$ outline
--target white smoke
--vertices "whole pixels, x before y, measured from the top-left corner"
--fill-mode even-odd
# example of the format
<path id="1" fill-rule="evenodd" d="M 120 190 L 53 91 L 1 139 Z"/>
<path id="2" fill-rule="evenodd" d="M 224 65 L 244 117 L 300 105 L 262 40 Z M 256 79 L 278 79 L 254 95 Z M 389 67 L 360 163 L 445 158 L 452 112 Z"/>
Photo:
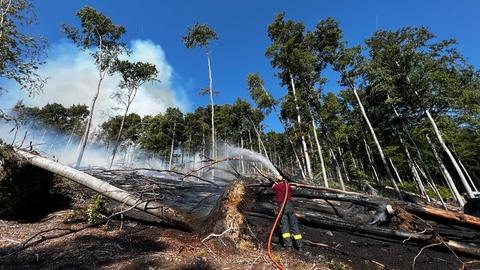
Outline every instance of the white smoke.
<path id="1" fill-rule="evenodd" d="M 48 103 L 59 103 L 67 107 L 76 104 L 84 104 L 90 107 L 92 99 L 95 93 L 98 80 L 98 72 L 89 51 L 81 51 L 70 43 L 61 43 L 52 45 L 46 64 L 40 67 L 39 73 L 49 78 L 42 94 L 30 97 L 25 93 L 13 89 L 1 99 L 9 98 L 9 105 L 3 102 L 2 107 L 12 106 L 17 100 L 23 100 L 26 105 L 42 107 Z M 132 61 L 142 61 L 155 64 L 159 73 L 158 78 L 159 82 L 144 84 L 139 91 L 136 98 L 131 107 L 130 112 L 134 112 L 142 116 L 149 114 L 151 115 L 163 112 L 169 107 L 177 107 L 183 111 L 189 111 L 190 104 L 183 88 L 173 84 L 174 71 L 167 61 L 163 50 L 160 45 L 156 44 L 149 40 L 134 40 L 130 42 L 131 55 L 120 57 Z M 102 83 L 101 92 L 96 104 L 94 119 L 94 125 L 98 125 L 110 116 L 120 114 L 122 111 L 112 111 L 112 108 L 124 108 L 118 102 L 110 97 L 118 88 L 119 76 L 107 77 Z"/>

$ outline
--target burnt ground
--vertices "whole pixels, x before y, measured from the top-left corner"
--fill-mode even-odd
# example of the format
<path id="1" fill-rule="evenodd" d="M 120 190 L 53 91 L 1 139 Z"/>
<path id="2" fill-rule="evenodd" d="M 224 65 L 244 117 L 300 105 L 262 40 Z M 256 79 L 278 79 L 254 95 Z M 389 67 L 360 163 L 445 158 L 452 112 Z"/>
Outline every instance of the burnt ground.
<path id="1" fill-rule="evenodd" d="M 263 248 L 256 248 L 246 251 L 236 251 L 226 248 L 212 240 L 202 244 L 200 238 L 196 235 L 169 228 L 147 225 L 129 221 L 114 220 L 100 227 L 87 229 L 78 233 L 47 241 L 14 255 L 0 258 L 0 269 L 173 269 L 177 270 L 204 269 L 274 269 L 270 263 Z M 9 251 L 21 241 L 39 231 L 59 227 L 65 227 L 65 223 L 72 211 L 62 211 L 50 215 L 48 220 L 37 223 L 22 224 L 4 221 L 0 222 L 0 254 L 4 254 Z M 328 269 L 317 262 L 304 260 L 285 251 L 275 252 L 290 269 Z M 78 227 L 85 224 L 80 222 L 70 226 Z"/>
<path id="2" fill-rule="evenodd" d="M 172 228 L 168 228 L 125 220 L 111 220 L 107 224 L 44 242 L 13 255 L 0 257 L 0 269 L 173 269 L 177 270 L 198 269 L 275 269 L 267 258 L 265 246 L 270 224 L 263 218 L 250 217 L 249 221 L 259 240 L 256 248 L 244 251 L 232 250 L 217 240 L 209 240 L 203 245 L 199 236 Z M 307 245 L 305 249 L 306 253 L 284 250 L 275 239 L 273 253 L 290 269 L 343 269 L 340 262 L 348 265 L 352 269 L 410 269 L 413 259 L 421 249 L 421 245 L 382 238 L 365 236 L 352 232 L 341 231 L 325 228 L 314 228 L 302 225 L 304 239 L 317 243 L 326 244 L 330 247 Z M 63 210 L 51 214 L 41 221 L 33 223 L 20 223 L 12 221 L 0 221 L 0 256 L 5 254 L 21 242 L 40 231 L 56 228 L 72 227 L 77 228 L 85 225 L 85 221 L 74 218 L 78 210 L 85 207 L 84 203 L 77 203 L 69 210 Z M 417 260 L 415 269 L 461 269 L 462 264 L 451 252 L 428 247 Z M 480 263 L 470 263 L 476 259 L 460 256 L 461 260 L 469 265 L 464 269 L 480 269 Z"/>
<path id="3" fill-rule="evenodd" d="M 373 236 L 366 236 L 359 233 L 338 230 L 327 228 L 314 228 L 303 225 L 301 227 L 304 239 L 317 243 L 327 244 L 330 247 L 321 247 L 307 244 L 305 250 L 310 253 L 309 257 L 313 258 L 324 257 L 323 260 L 328 262 L 332 260 L 345 263 L 353 269 L 365 270 L 370 269 L 411 269 L 414 258 L 423 247 L 417 243 L 406 242 L 406 243 L 396 240 Z M 462 264 L 451 251 L 433 247 L 424 250 L 420 256 L 416 259 L 415 269 L 419 270 L 422 269 L 428 270 L 435 269 L 441 270 L 454 269 L 462 269 Z M 466 257 L 459 254 L 460 259 L 466 264 L 465 269 L 480 269 L 480 258 Z M 259 219 L 253 218 L 250 222 L 264 222 L 264 219 Z M 268 232 L 264 231 L 262 233 L 264 239 L 266 239 Z"/>
<path id="4" fill-rule="evenodd" d="M 0 269 L 172 269 L 176 270 L 203 269 L 276 269 L 267 257 L 265 248 L 272 219 L 248 217 L 248 222 L 257 239 L 254 248 L 242 251 L 234 250 L 216 239 L 201 243 L 201 239 L 198 235 L 167 227 L 128 220 L 111 220 L 106 224 L 43 242 L 13 255 L 5 256 L 21 243 L 38 232 L 58 228 L 79 228 L 86 225 L 85 218 L 79 217 L 78 212 L 87 208 L 91 194 L 87 189 L 76 186 L 69 189 L 76 191 L 70 207 L 57 210 L 40 220 L 24 222 L 0 220 Z M 282 249 L 276 237 L 273 248 L 273 254 L 289 269 L 297 270 L 310 269 L 410 269 L 415 256 L 419 253 L 422 245 L 385 238 L 362 235 L 354 232 L 337 230 L 330 228 L 317 228 L 301 225 L 305 240 L 329 246 L 306 245 L 304 253 Z M 198 194 L 211 194 L 211 187 L 197 185 L 194 189 L 188 186 L 159 189 L 164 201 L 176 206 L 187 205 L 198 205 L 213 204 L 220 194 L 198 196 Z M 416 262 L 415 269 L 462 269 L 462 263 L 448 250 L 433 247 L 424 250 Z M 465 236 L 477 237 L 474 242 L 479 242 L 478 233 L 467 229 L 459 229 L 452 226 L 443 226 L 439 232 L 452 240 L 459 231 Z M 466 265 L 465 269 L 480 269 L 480 263 L 475 258 L 459 256 Z M 138 176 L 134 175 L 137 185 L 141 184 Z M 181 189 L 181 193 L 171 193 L 175 189 Z"/>

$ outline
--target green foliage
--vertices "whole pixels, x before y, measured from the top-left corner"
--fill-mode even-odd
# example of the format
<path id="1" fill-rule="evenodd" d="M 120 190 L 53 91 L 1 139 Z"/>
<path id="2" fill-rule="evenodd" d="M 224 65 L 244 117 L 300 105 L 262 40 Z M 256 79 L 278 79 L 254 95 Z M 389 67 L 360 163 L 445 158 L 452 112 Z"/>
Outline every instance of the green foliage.
<path id="1" fill-rule="evenodd" d="M 330 260 L 324 256 L 323 255 L 319 255 L 317 259 L 318 259 L 319 263 L 326 265 L 330 270 L 350 270 L 353 269 L 349 266 L 343 263 L 332 259 Z"/>
<path id="2" fill-rule="evenodd" d="M 37 20 L 31 2 L 27 0 L 17 0 L 13 1 L 0 1 L 0 9 L 2 14 L 2 18 L 0 28 L 0 78 L 4 78 L 8 80 L 13 80 L 17 82 L 21 89 L 28 91 L 31 96 L 41 92 L 46 81 L 37 71 L 39 67 L 43 62 L 41 59 L 45 51 L 46 43 L 43 37 L 27 33 L 28 26 L 35 24 Z M 0 94 L 4 89 L 0 86 Z"/>
<path id="3" fill-rule="evenodd" d="M 138 131 L 142 126 L 142 120 L 140 116 L 134 113 L 130 113 L 125 119 L 122 134 L 120 138 L 120 143 L 127 141 L 135 143 L 139 140 L 141 135 Z M 104 122 L 101 125 L 100 137 L 105 141 L 112 141 L 116 140 L 119 132 L 122 119 L 122 116 L 115 116 Z"/>
<path id="4" fill-rule="evenodd" d="M 25 106 L 22 102 L 18 102 L 13 108 L 12 113 L 21 124 L 25 125 L 29 125 L 33 128 L 46 128 L 44 127 L 52 128 L 67 134 L 74 132 L 74 134 L 80 134 L 86 121 L 89 112 L 86 105 L 73 105 L 67 108 L 60 104 L 56 103 L 48 104 L 41 108 Z"/>
<path id="5" fill-rule="evenodd" d="M 88 207 L 85 211 L 87 216 L 87 220 L 88 224 L 94 224 L 99 222 L 104 216 L 104 215 L 108 213 L 107 205 L 108 201 L 105 197 L 99 194 L 95 194 L 91 199 L 92 201 Z"/>
<path id="6" fill-rule="evenodd" d="M 453 196 L 449 189 L 447 187 L 443 186 L 436 185 L 438 192 L 439 190 L 440 195 L 444 200 L 453 199 Z M 427 185 L 426 190 L 427 194 L 432 198 L 436 198 L 437 197 L 435 193 L 431 187 Z"/>
<path id="7" fill-rule="evenodd" d="M 276 104 L 275 99 L 268 93 L 264 87 L 264 82 L 258 73 L 253 74 L 248 74 L 247 79 L 247 83 L 250 95 L 256 104 L 258 108 L 265 111 L 269 113 Z"/>
<path id="8" fill-rule="evenodd" d="M 184 135 L 185 126 L 183 113 L 177 108 L 168 108 L 164 115 L 160 114 L 153 116 L 146 116 L 143 120 L 143 128 L 139 142 L 141 146 L 145 149 L 157 152 L 169 153 L 172 139 L 174 139 L 177 143 L 184 140 Z"/>
<path id="9" fill-rule="evenodd" d="M 187 35 L 183 36 L 182 38 L 187 49 L 188 48 L 192 48 L 199 47 L 207 49 L 209 44 L 211 40 L 218 40 L 218 36 L 216 32 L 210 28 L 207 24 L 202 24 L 196 23 L 193 27 L 189 28 Z"/>
<path id="10" fill-rule="evenodd" d="M 346 264 L 345 263 L 333 260 L 332 260 L 328 263 L 327 267 L 328 266 L 330 270 L 351 270 L 352 268 Z"/>
<path id="11" fill-rule="evenodd" d="M 125 53 L 125 44 L 120 41 L 122 35 L 126 33 L 126 29 L 122 26 L 114 24 L 111 19 L 100 12 L 91 7 L 86 6 L 78 11 L 76 14 L 80 21 L 80 29 L 66 24 L 62 24 L 62 29 L 66 36 L 74 42 L 80 49 L 93 49 L 92 56 L 94 57 L 98 70 L 102 73 L 109 71 L 112 67 L 120 54 Z"/>
<path id="12" fill-rule="evenodd" d="M 80 20 L 81 25 L 80 29 L 64 24 L 61 26 L 66 35 L 76 44 L 84 49 L 93 48 L 99 48 L 101 51 L 104 48 L 112 48 L 118 46 L 118 41 L 126 31 L 125 27 L 115 25 L 110 18 L 99 12 L 92 7 L 86 6 L 78 11 L 76 15 Z"/>
<path id="13" fill-rule="evenodd" d="M 402 183 L 397 183 L 398 186 L 400 190 L 402 190 L 413 193 L 417 193 L 418 192 L 418 188 L 416 183 L 410 182 L 405 182 L 405 181 Z"/>
<path id="14" fill-rule="evenodd" d="M 146 82 L 154 80 L 158 76 L 158 71 L 155 65 L 150 63 L 136 62 L 133 63 L 127 60 L 117 60 L 112 67 L 111 72 L 119 72 L 122 78 L 119 87 L 123 89 L 127 89 L 131 91 L 135 90 L 139 87 Z"/>

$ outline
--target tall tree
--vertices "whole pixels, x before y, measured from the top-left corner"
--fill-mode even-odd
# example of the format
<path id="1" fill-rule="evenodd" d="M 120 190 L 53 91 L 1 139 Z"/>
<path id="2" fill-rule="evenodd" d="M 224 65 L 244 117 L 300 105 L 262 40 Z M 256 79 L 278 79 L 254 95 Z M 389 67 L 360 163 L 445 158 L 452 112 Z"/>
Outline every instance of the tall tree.
<path id="1" fill-rule="evenodd" d="M 0 77 L 17 82 L 21 89 L 27 90 L 32 95 L 41 92 L 46 80 L 37 71 L 39 67 L 43 62 L 40 58 L 43 56 L 46 45 L 44 38 L 23 32 L 28 26 L 34 24 L 37 20 L 33 10 L 32 4 L 27 0 L 0 0 Z M 0 86 L 0 94 L 4 89 Z"/>
<path id="2" fill-rule="evenodd" d="M 413 28 L 407 27 L 396 31 L 378 31 L 371 39 L 367 40 L 371 61 L 366 73 L 374 89 L 388 93 L 395 108 L 404 119 L 420 119 L 424 118 L 430 123 L 437 138 L 442 148 L 448 156 L 466 190 L 469 197 L 474 197 L 473 193 L 467 180 L 457 161 L 448 147 L 435 119 L 436 116 L 459 117 L 472 112 L 467 104 L 471 104 L 473 99 L 478 98 L 478 85 L 479 77 L 467 63 L 454 46 L 457 42 L 453 39 L 434 42 L 435 36 L 425 28 Z"/>
<path id="3" fill-rule="evenodd" d="M 305 104 L 299 99 L 300 93 L 297 93 L 297 84 L 306 80 L 309 81 L 311 76 L 314 76 L 314 70 L 312 67 L 315 61 L 315 57 L 309 50 L 308 44 L 305 39 L 305 28 L 303 23 L 297 23 L 291 20 L 285 20 L 285 14 L 283 13 L 277 15 L 274 21 L 268 27 L 268 35 L 272 43 L 266 50 L 266 56 L 270 59 L 272 67 L 280 69 L 277 75 L 281 79 L 281 84 L 289 87 L 289 91 L 284 103 L 292 102 L 295 109 L 296 120 L 297 124 L 297 131 L 302 143 L 303 152 L 305 159 L 307 173 L 309 178 L 313 178 L 312 168 L 307 145 L 305 138 L 305 132 L 302 131 L 302 111 L 305 112 Z M 284 107 L 290 105 L 284 104 Z"/>
<path id="4" fill-rule="evenodd" d="M 330 17 L 326 19 L 319 21 L 314 32 L 307 35 L 309 46 L 310 44 L 312 50 L 316 57 L 314 66 L 316 73 L 311 80 L 310 84 L 318 83 L 320 85 L 319 90 L 321 90 L 321 87 L 326 80 L 321 77 L 321 72 L 325 69 L 327 65 L 333 61 L 333 56 L 338 47 L 341 45 L 342 32 L 337 22 L 332 18 Z M 318 118 L 316 118 L 313 112 L 314 108 L 319 109 L 320 107 L 320 91 L 315 91 L 312 86 L 308 86 L 310 91 L 307 97 L 309 105 L 309 112 L 311 120 L 313 132 L 319 156 L 325 186 L 328 187 L 328 180 L 326 174 L 322 149 L 317 132 L 317 122 Z"/>
<path id="5" fill-rule="evenodd" d="M 354 95 L 360 109 L 362 115 L 365 121 L 376 146 L 380 156 L 383 165 L 387 174 L 388 179 L 390 180 L 399 198 L 402 199 L 402 196 L 387 162 L 384 152 L 376 135 L 376 133 L 372 126 L 362 102 L 359 96 L 355 82 L 358 78 L 357 70 L 364 60 L 360 53 L 361 51 L 360 47 L 347 48 L 342 46 L 334 60 L 334 67 L 341 75 L 341 84 L 350 88 Z"/>
<path id="6" fill-rule="evenodd" d="M 107 74 L 113 66 L 119 55 L 125 52 L 125 44 L 120 41 L 121 37 L 126 31 L 124 27 L 114 24 L 110 18 L 90 7 L 84 7 L 77 12 L 76 16 L 80 19 L 81 27 L 77 28 L 66 24 L 62 25 L 63 30 L 66 34 L 77 46 L 83 50 L 92 50 L 91 54 L 94 59 L 97 69 L 99 78 L 96 91 L 93 98 L 87 123 L 84 133 L 80 141 L 76 166 L 77 168 L 81 165 L 91 126 L 96 102 L 100 92 L 102 82 Z"/>
<path id="7" fill-rule="evenodd" d="M 122 78 L 119 85 L 120 91 L 117 91 L 114 96 L 119 103 L 123 103 L 125 105 L 125 109 L 118 134 L 113 148 L 110 166 L 111 167 L 114 161 L 115 157 L 122 133 L 125 119 L 128 114 L 129 109 L 136 96 L 139 89 L 144 83 L 155 80 L 158 72 L 154 64 L 139 62 L 134 63 L 124 60 L 118 60 L 112 68 L 112 72 L 119 72 Z"/>
<path id="8" fill-rule="evenodd" d="M 215 136 L 216 138 L 215 129 L 215 120 L 214 116 L 215 112 L 214 108 L 213 91 L 213 84 L 211 66 L 210 52 L 209 47 L 211 40 L 218 40 L 218 36 L 216 32 L 210 28 L 207 24 L 202 24 L 196 23 L 193 27 L 189 28 L 187 35 L 182 37 L 185 46 L 190 49 L 191 48 L 199 47 L 203 49 L 207 57 L 208 70 L 209 80 L 209 91 L 211 106 L 211 131 L 212 145 L 211 158 L 215 160 L 215 153 L 216 145 Z"/>
<path id="9" fill-rule="evenodd" d="M 287 137 L 295 157 L 297 164 L 302 175 L 305 180 L 306 176 L 303 168 L 290 136 L 286 133 L 287 129 L 286 124 L 285 124 L 276 107 L 277 103 L 271 94 L 267 90 L 264 85 L 264 82 L 260 75 L 255 73 L 256 74 L 248 74 L 247 79 L 247 84 L 249 91 L 250 95 L 256 104 L 258 109 L 263 110 L 267 115 L 273 109 L 281 124 L 285 132 L 284 135 Z"/>

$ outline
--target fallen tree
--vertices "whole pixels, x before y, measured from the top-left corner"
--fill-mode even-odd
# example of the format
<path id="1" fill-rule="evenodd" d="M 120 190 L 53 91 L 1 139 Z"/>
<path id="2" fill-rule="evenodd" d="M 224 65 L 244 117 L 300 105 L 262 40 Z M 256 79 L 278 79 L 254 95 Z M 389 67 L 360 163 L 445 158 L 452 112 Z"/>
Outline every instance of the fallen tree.
<path id="1" fill-rule="evenodd" d="M 27 162 L 37 167 L 66 178 L 76 182 L 97 192 L 105 196 L 129 207 L 135 206 L 135 208 L 153 215 L 168 223 L 176 225 L 183 229 L 193 232 L 192 221 L 188 219 L 188 216 L 170 207 L 168 207 L 156 201 L 145 201 L 129 192 L 116 187 L 106 182 L 85 173 L 59 163 L 44 157 L 21 150 L 12 148 L 15 154 L 22 158 Z M 7 146 L 0 146 L 4 151 Z"/>

